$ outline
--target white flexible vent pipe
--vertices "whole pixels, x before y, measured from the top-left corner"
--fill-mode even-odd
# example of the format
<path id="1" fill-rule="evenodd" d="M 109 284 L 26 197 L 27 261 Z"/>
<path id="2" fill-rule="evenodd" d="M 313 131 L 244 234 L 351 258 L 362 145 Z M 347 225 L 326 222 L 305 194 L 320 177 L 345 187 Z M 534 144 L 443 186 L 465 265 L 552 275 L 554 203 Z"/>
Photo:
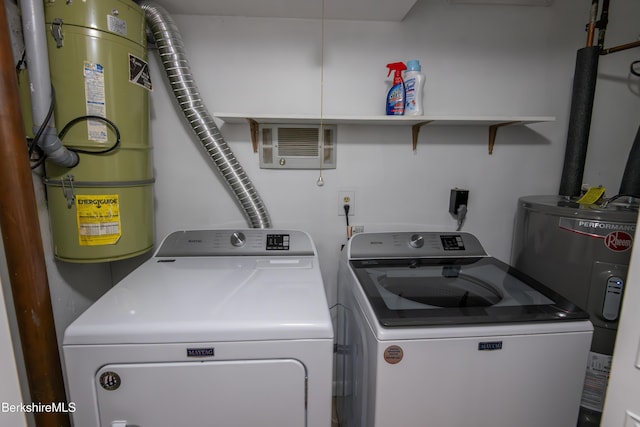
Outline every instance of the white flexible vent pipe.
<path id="1" fill-rule="evenodd" d="M 203 102 L 191 72 L 189 64 L 184 51 L 184 47 L 179 30 L 166 10 L 152 1 L 141 0 L 139 4 L 145 13 L 147 24 L 153 34 L 164 69 L 168 78 L 175 97 L 184 115 L 192 128 L 239 202 L 249 223 L 252 228 L 270 228 L 271 224 L 269 216 L 262 200 L 247 175 L 223 137 Z"/>

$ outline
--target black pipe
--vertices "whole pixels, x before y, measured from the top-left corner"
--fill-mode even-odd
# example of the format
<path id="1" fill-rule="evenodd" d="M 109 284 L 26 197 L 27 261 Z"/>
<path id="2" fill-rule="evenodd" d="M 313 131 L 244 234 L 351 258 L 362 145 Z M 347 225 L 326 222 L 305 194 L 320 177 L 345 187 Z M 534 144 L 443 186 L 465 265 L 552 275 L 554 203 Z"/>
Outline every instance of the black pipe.
<path id="1" fill-rule="evenodd" d="M 566 149 L 559 193 L 559 195 L 573 197 L 580 194 L 585 164 L 597 78 L 599 56 L 601 48 L 597 45 L 578 49 L 574 74 L 572 98 Z"/>
<path id="2" fill-rule="evenodd" d="M 619 194 L 624 195 L 631 195 L 635 197 L 640 197 L 640 127 L 639 127 L 630 152 L 626 165 L 620 187 Z"/>

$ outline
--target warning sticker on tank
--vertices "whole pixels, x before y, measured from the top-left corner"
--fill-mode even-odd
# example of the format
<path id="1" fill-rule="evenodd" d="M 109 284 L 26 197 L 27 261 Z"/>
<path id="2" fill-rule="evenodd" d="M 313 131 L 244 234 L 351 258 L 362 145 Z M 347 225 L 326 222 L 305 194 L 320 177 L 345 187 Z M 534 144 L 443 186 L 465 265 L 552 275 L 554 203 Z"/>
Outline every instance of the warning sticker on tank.
<path id="1" fill-rule="evenodd" d="M 127 36 L 127 22 L 112 15 L 107 15 L 107 26 L 108 30 L 115 33 L 125 37 Z"/>
<path id="2" fill-rule="evenodd" d="M 77 195 L 75 200 L 76 206 L 79 243 L 82 246 L 91 246 L 108 245 L 117 243 L 121 236 L 121 225 L 119 209 L 119 198 L 117 194 L 112 195 Z"/>
<path id="3" fill-rule="evenodd" d="M 129 53 L 129 82 L 142 86 L 151 92 L 152 88 L 148 63 L 141 59 Z"/>
<path id="4" fill-rule="evenodd" d="M 581 406 L 602 413 L 604 404 L 606 389 L 608 384 L 611 367 L 612 356 L 590 352 L 587 366 L 583 392 L 581 402 Z"/>
<path id="5" fill-rule="evenodd" d="M 84 61 L 84 68 L 85 91 L 86 105 L 86 115 L 96 115 L 102 117 L 106 117 L 105 88 L 104 69 L 102 65 Z M 101 142 L 107 142 L 107 126 L 104 122 L 96 120 L 88 120 L 88 139 L 92 141 Z"/>
<path id="6" fill-rule="evenodd" d="M 559 227 L 566 230 L 587 236 L 602 239 L 605 246 L 610 250 L 614 252 L 623 252 L 631 249 L 635 232 L 635 224 L 609 222 L 594 220 L 567 218 L 561 217 L 559 220 Z"/>

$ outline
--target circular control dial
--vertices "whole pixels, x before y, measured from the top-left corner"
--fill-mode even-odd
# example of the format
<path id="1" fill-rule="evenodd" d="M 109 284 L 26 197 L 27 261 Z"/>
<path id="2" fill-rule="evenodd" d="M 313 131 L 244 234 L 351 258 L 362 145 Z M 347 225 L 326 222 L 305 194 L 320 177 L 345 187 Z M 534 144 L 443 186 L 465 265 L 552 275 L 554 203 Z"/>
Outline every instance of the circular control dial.
<path id="1" fill-rule="evenodd" d="M 241 232 L 233 232 L 230 238 L 230 243 L 235 247 L 241 247 L 245 245 L 246 241 L 246 236 Z"/>
<path id="2" fill-rule="evenodd" d="M 410 238 L 409 245 L 414 248 L 421 248 L 424 244 L 424 237 L 418 234 L 412 234 Z"/>

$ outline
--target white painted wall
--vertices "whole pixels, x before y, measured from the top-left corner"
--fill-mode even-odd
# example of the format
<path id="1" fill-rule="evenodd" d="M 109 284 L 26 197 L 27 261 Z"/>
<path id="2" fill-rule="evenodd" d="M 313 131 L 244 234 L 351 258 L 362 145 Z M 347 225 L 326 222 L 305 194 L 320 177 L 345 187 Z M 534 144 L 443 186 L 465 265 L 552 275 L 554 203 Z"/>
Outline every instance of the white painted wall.
<path id="1" fill-rule="evenodd" d="M 13 346 L 3 293 L 0 291 L 0 404 L 2 404 L 2 408 L 0 408 L 0 425 L 4 426 L 21 427 L 26 427 L 26 418 L 24 413 L 13 410 L 10 405 L 18 405 L 23 403 L 17 372 Z M 4 286 L 0 280 L 0 289 Z"/>
<path id="2" fill-rule="evenodd" d="M 337 194 L 340 189 L 356 190 L 356 215 L 350 221 L 371 230 L 374 225 L 391 229 L 410 224 L 428 229 L 452 230 L 456 224 L 447 212 L 450 187 L 470 189 L 469 212 L 465 230 L 477 235 L 490 253 L 508 262 L 510 255 L 512 225 L 518 196 L 534 194 L 556 194 L 559 185 L 567 131 L 576 50 L 585 45 L 588 9 L 574 2 L 557 2 L 549 8 L 490 6 L 452 6 L 443 1 L 420 1 L 403 22 L 327 21 L 325 32 L 324 115 L 383 114 L 387 87 L 385 63 L 415 58 L 421 61 L 426 77 L 425 114 L 478 115 L 529 115 L 556 116 L 556 122 L 500 129 L 493 156 L 487 155 L 487 127 L 424 127 L 416 154 L 411 151 L 409 127 L 345 126 L 338 127 L 338 168 L 324 173 L 325 187 L 316 187 L 317 171 L 286 171 L 260 170 L 249 140 L 248 125 L 224 125 L 221 131 L 267 203 L 274 226 L 308 229 L 317 243 L 329 296 L 333 302 L 339 249 L 344 240 L 344 217 L 337 217 Z M 176 16 L 197 82 L 210 112 L 316 114 L 320 113 L 321 27 L 320 21 L 200 16 Z M 153 65 L 152 126 L 156 172 L 157 230 L 159 237 L 178 228 L 211 227 L 244 225 L 243 219 L 193 137 L 167 91 L 166 80 L 154 56 Z M 628 66 L 635 56 L 634 51 L 603 58 L 603 90 L 598 90 L 594 120 L 593 152 L 585 176 L 585 182 L 610 188 L 609 194 L 616 194 L 625 160 L 637 128 L 639 99 L 628 86 Z M 620 44 L 636 39 L 634 17 L 640 12 L 638 2 L 624 1 L 612 7 L 608 42 Z"/>
<path id="3" fill-rule="evenodd" d="M 451 6 L 444 0 L 420 0 L 403 22 L 327 21 L 325 32 L 324 115 L 358 115 L 383 114 L 387 83 L 385 63 L 419 58 L 426 76 L 426 114 L 471 115 L 525 115 L 556 116 L 556 122 L 500 129 L 493 156 L 487 155 L 487 127 L 424 127 L 416 154 L 410 149 L 411 128 L 374 126 L 339 126 L 338 131 L 338 168 L 324 172 L 325 187 L 316 187 L 319 171 L 278 171 L 258 169 L 258 156 L 252 152 L 247 125 L 223 125 L 222 132 L 256 186 L 269 209 L 275 227 L 309 230 L 317 245 L 330 303 L 335 303 L 336 273 L 340 247 L 345 241 L 344 217 L 337 216 L 338 190 L 356 190 L 356 213 L 350 223 L 364 225 L 367 230 L 409 228 L 454 230 L 455 222 L 448 213 L 449 190 L 455 186 L 470 189 L 469 212 L 464 230 L 477 235 L 489 253 L 508 262 L 517 200 L 519 196 L 558 192 L 567 131 L 576 50 L 585 44 L 588 3 L 558 0 L 551 7 L 483 6 Z M 211 112 L 293 114 L 320 114 L 321 21 L 313 20 L 176 15 L 198 84 Z M 154 90 L 151 96 L 151 126 L 157 182 L 155 188 L 157 240 L 173 230 L 248 226 L 172 99 L 157 58 L 150 52 Z M 601 60 L 585 183 L 607 186 L 609 196 L 617 192 L 627 155 L 640 121 L 639 79 L 629 79 L 629 63 L 639 58 L 637 49 L 605 57 Z M 66 326 L 113 284 L 139 264 L 143 258 L 104 265 L 72 265 L 52 260 L 43 192 L 36 185 L 59 340 Z M 623 0 L 612 3 L 606 45 L 611 46 L 637 40 L 640 2 Z M 0 273 L 6 280 L 6 266 L 2 265 Z"/>

